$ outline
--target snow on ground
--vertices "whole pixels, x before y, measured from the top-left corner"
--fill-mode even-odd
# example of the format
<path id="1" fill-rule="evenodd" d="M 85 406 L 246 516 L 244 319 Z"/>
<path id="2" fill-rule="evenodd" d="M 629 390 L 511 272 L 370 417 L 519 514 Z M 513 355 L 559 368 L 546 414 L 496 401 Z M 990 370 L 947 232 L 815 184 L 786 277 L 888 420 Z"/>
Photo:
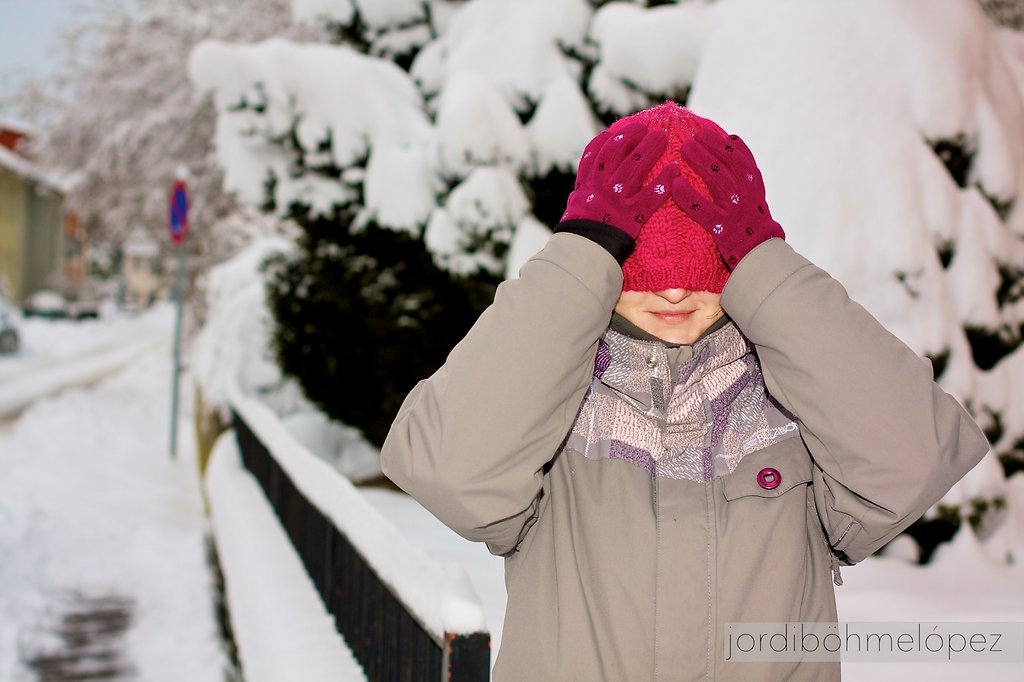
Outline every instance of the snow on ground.
<path id="1" fill-rule="evenodd" d="M 491 634 L 492 662 L 500 644 L 506 599 L 502 559 L 489 553 L 484 545 L 466 540 L 447 527 L 406 494 L 392 490 L 364 487 L 361 491 L 374 508 L 391 521 L 412 542 L 424 550 L 441 566 L 458 565 L 465 570 L 483 608 L 485 621 Z"/>
<path id="2" fill-rule="evenodd" d="M 367 441 L 359 430 L 332 420 L 321 412 L 315 411 L 306 411 L 288 415 L 282 419 L 282 423 L 293 438 L 311 452 L 322 459 L 348 479 L 356 483 L 373 479 L 381 476 L 379 450 Z"/>
<path id="3" fill-rule="evenodd" d="M 28 318 L 15 320 L 21 341 L 18 353 L 0 356 L 0 418 L 11 417 L 38 399 L 65 388 L 92 383 L 114 372 L 136 357 L 168 339 L 173 327 L 173 307 L 163 305 L 136 316 L 111 312 L 98 319 L 77 321 Z"/>
<path id="4" fill-rule="evenodd" d="M 849 622 L 1024 623 L 1024 565 L 1001 565 L 992 560 L 969 530 L 960 533 L 950 545 L 942 547 L 932 566 L 922 567 L 898 559 L 870 558 L 860 565 L 843 570 L 844 586 L 837 589 L 840 620 Z M 894 682 L 910 679 L 928 680 L 932 682 L 957 682 L 974 678 L 988 682 L 1024 680 L 1024 660 L 1012 663 L 867 663 L 844 664 L 844 681 Z"/>
<path id="5" fill-rule="evenodd" d="M 169 458 L 170 334 L 161 348 L 150 350 L 120 372 L 89 389 L 74 389 L 34 403 L 0 437 L 0 610 L 0 679 L 15 682 L 34 678 L 20 659 L 50 653 L 61 644 L 50 624 L 73 602 L 83 599 L 112 599 L 130 605 L 130 626 L 121 642 L 124 658 L 143 680 L 177 682 L 181 680 L 223 682 L 226 660 L 219 641 L 212 600 L 212 578 L 206 562 L 204 539 L 207 527 L 197 481 L 197 467 L 189 433 L 190 405 L 182 405 L 179 459 Z M 59 340 L 42 324 L 25 324 L 28 357 L 84 356 L 81 348 L 127 343 L 147 334 L 149 322 L 144 316 L 91 337 L 83 326 L 79 344 L 62 334 Z M 44 351 L 33 350 L 37 333 Z"/>
<path id="6" fill-rule="evenodd" d="M 21 347 L 17 353 L 10 355 L 0 355 L 0 381 L 50 363 L 85 357 L 100 349 L 111 347 L 129 338 L 137 338 L 140 334 L 140 326 L 161 325 L 170 314 L 168 306 L 160 305 L 150 310 L 137 315 L 104 310 L 99 318 L 74 321 L 66 319 L 48 319 L 36 317 L 19 317 L 15 320 L 21 339 Z"/>

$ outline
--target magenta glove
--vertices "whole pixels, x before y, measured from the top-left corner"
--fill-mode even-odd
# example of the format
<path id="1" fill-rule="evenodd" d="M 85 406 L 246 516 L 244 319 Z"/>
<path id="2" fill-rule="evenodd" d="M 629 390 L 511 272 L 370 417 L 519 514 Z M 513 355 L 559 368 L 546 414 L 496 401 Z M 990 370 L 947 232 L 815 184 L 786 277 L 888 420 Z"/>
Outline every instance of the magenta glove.
<path id="1" fill-rule="evenodd" d="M 580 161 L 574 191 L 570 194 L 562 221 L 581 220 L 603 223 L 618 229 L 635 239 L 650 215 L 667 201 L 672 177 L 679 175 L 678 165 L 672 163 L 662 171 L 653 182 L 644 186 L 643 181 L 662 155 L 668 144 L 667 136 L 661 129 L 649 132 L 643 124 L 634 123 L 614 132 L 606 130 L 593 139 L 586 147 Z"/>
<path id="2" fill-rule="evenodd" d="M 756 246 L 773 237 L 786 238 L 783 229 L 771 216 L 765 198 L 765 188 L 761 174 L 748 147 L 737 135 L 725 135 L 722 131 L 703 127 L 693 138 L 682 143 L 679 156 L 700 176 L 710 193 L 710 201 L 682 175 L 672 183 L 672 196 L 678 206 L 711 235 L 730 272 Z"/>

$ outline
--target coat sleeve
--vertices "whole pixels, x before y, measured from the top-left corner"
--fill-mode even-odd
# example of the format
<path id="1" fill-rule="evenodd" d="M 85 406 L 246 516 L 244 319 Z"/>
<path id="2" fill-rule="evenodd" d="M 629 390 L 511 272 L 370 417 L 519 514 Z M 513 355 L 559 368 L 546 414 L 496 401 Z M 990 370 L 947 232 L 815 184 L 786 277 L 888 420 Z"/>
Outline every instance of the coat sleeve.
<path id="1" fill-rule="evenodd" d="M 500 284 L 493 302 L 434 375 L 418 384 L 405 400 L 381 450 L 382 471 L 454 531 L 471 540 L 486 542 L 493 553 L 504 554 L 514 550 L 536 517 L 543 481 L 543 470 L 558 451 L 573 423 L 592 376 L 598 339 L 607 326 L 621 287 L 621 270 L 614 258 L 591 240 L 572 234 L 555 234 L 544 249 L 523 266 L 519 278 Z"/>
<path id="2" fill-rule="evenodd" d="M 851 299 L 839 283 L 791 249 L 783 240 L 772 239 L 757 247 L 736 267 L 723 293 L 722 305 L 757 350 L 769 392 L 799 419 L 803 439 L 814 461 L 814 494 L 818 513 L 839 558 L 853 564 L 869 556 L 927 511 L 986 454 L 989 445 L 980 429 L 958 402 L 934 383 L 931 367 Z"/>

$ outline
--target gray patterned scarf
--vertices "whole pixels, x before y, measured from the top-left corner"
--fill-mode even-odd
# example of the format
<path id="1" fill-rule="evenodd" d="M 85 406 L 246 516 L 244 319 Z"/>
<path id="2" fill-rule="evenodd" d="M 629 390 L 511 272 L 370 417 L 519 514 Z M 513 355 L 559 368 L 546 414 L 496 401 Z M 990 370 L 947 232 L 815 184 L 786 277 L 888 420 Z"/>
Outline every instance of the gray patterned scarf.
<path id="1" fill-rule="evenodd" d="M 753 346 L 731 321 L 681 351 L 693 353 L 674 369 L 668 355 L 676 351 L 659 342 L 637 339 L 609 328 L 600 339 L 593 379 L 565 446 L 592 459 L 617 458 L 627 460 L 657 476 L 702 482 L 731 473 L 743 456 L 799 434 L 797 424 L 768 394 Z"/>

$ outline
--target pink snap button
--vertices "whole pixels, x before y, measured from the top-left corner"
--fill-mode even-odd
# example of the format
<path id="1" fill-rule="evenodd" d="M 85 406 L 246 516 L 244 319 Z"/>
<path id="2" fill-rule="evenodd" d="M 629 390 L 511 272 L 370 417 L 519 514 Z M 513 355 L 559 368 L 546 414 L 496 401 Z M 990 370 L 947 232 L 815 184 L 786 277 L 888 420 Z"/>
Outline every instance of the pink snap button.
<path id="1" fill-rule="evenodd" d="M 777 488 L 781 482 L 781 475 L 779 471 L 771 467 L 767 467 L 760 470 L 757 475 L 757 481 L 760 487 L 767 490 L 771 490 Z"/>

